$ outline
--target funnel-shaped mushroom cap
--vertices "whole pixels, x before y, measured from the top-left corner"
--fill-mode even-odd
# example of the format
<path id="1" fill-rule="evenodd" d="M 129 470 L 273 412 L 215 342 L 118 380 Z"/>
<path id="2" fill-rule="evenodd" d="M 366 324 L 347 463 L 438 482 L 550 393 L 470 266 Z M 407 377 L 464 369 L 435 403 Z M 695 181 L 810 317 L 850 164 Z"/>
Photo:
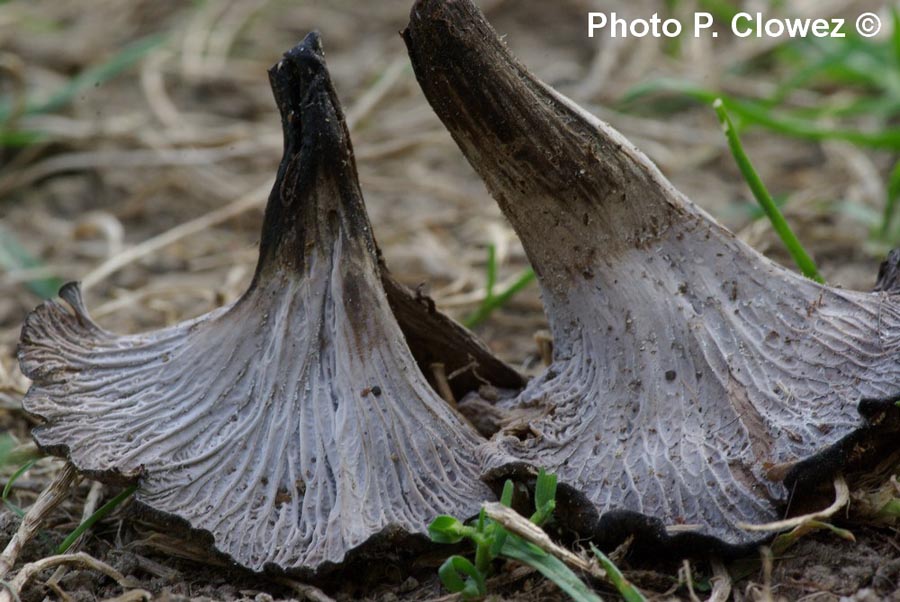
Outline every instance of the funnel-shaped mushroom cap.
<path id="1" fill-rule="evenodd" d="M 419 82 L 428 99 L 517 232 L 538 275 L 555 345 L 554 362 L 518 396 L 519 403 L 544 408 L 528 427 L 501 434 L 488 446 L 488 470 L 496 476 L 536 465 L 558 473 L 561 482 L 581 491 L 602 515 L 634 518 L 634 512 L 739 545 L 760 538 L 737 525 L 779 518 L 774 504 L 789 497 L 783 478 L 794 483 L 822 460 L 818 478 L 865 450 L 869 440 L 861 435 L 900 392 L 900 298 L 888 294 L 851 292 L 818 285 L 771 262 L 740 241 L 673 188 L 650 161 L 618 133 L 536 79 L 514 59 L 470 0 L 422 0 L 415 5 L 405 37 Z"/>
<path id="2" fill-rule="evenodd" d="M 390 309 L 382 284 L 375 246 L 361 196 L 347 130 L 314 33 L 269 71 L 285 129 L 285 154 L 267 207 L 258 267 L 251 288 L 231 306 L 160 331 L 123 337 L 102 330 L 87 314 L 76 285 L 67 285 L 60 293 L 73 312 L 54 300 L 41 305 L 26 321 L 20 345 L 21 368 L 35 382 L 23 402 L 28 411 L 46 420 L 33 434 L 40 447 L 68 457 L 81 470 L 101 478 L 139 477 L 136 499 L 150 509 L 186 520 L 193 528 L 211 533 L 215 547 L 254 571 L 270 566 L 314 572 L 343 561 L 350 551 L 374 538 L 425 533 L 428 522 L 441 512 L 469 517 L 492 492 L 480 482 L 474 451 L 481 438 L 431 388 L 419 370 Z"/>

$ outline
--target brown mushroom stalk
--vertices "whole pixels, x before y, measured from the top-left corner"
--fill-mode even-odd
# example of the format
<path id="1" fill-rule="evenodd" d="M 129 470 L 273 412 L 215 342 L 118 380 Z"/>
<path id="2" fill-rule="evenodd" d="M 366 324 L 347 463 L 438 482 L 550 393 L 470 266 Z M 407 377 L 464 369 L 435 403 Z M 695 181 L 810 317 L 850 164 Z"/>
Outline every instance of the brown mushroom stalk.
<path id="1" fill-rule="evenodd" d="M 819 285 L 770 261 L 745 244 L 671 186 L 656 167 L 623 136 L 535 78 L 511 54 L 470 0 L 419 0 L 404 34 L 419 83 L 428 99 L 517 232 L 538 275 L 554 342 L 553 363 L 518 395 L 517 406 L 542 408 L 526 428 L 502 431 L 486 447 L 488 475 L 497 477 L 541 467 L 558 474 L 560 482 L 581 493 L 594 512 L 587 522 L 611 535 L 633 527 L 656 541 L 719 541 L 735 546 L 759 540 L 761 534 L 741 529 L 741 523 L 761 523 L 779 519 L 790 496 L 794 512 L 812 484 L 822 482 L 829 490 L 834 471 L 869 460 L 885 447 L 898 448 L 895 400 L 900 394 L 900 298 L 887 292 L 861 293 Z"/>
<path id="2" fill-rule="evenodd" d="M 22 332 L 19 356 L 23 372 L 35 381 L 23 403 L 27 411 L 45 420 L 33 433 L 41 449 L 69 458 L 80 471 L 103 481 L 138 479 L 137 503 L 163 516 L 183 519 L 192 528 L 211 535 L 215 548 L 254 571 L 273 568 L 313 573 L 335 566 L 366 543 L 404 541 L 411 534 L 424 535 L 429 521 L 439 514 L 472 516 L 492 493 L 480 480 L 475 448 L 484 440 L 428 385 L 393 314 L 382 281 L 384 276 L 416 328 L 434 331 L 420 337 L 420 347 L 433 354 L 448 321 L 414 299 L 384 275 L 359 187 L 347 128 L 326 68 L 317 34 L 311 34 L 269 71 L 270 79 L 283 122 L 286 149 L 265 214 L 258 265 L 250 288 L 235 304 L 159 331 L 122 337 L 104 330 L 89 317 L 76 283 L 65 286 L 59 294 L 68 305 L 47 301 L 29 316 Z M 456 326 L 447 336 L 459 343 L 460 355 L 487 353 Z M 499 373 L 509 370 L 492 359 Z"/>

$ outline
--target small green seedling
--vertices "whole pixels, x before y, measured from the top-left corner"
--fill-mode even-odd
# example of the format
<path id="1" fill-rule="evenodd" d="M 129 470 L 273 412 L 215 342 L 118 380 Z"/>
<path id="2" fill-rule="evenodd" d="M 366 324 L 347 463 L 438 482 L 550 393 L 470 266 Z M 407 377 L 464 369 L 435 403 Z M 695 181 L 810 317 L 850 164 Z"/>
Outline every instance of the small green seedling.
<path id="1" fill-rule="evenodd" d="M 474 523 L 468 526 L 455 517 L 444 515 L 437 517 L 428 527 L 432 541 L 438 543 L 455 544 L 467 539 L 475 543 L 475 558 L 473 562 L 461 555 L 450 556 L 440 567 L 439 575 L 444 586 L 453 593 L 459 593 L 466 601 L 487 595 L 486 581 L 491 571 L 493 561 L 498 558 L 507 558 L 532 567 L 552 581 L 577 602 L 601 602 L 600 598 L 570 569 L 559 559 L 533 544 L 507 531 L 503 526 L 487 518 L 484 509 Z M 533 524 L 540 526 L 551 520 L 556 504 L 557 477 L 541 470 L 537 478 L 534 494 L 535 510 L 530 519 Z M 621 574 L 607 558 L 601 555 L 605 561 L 604 568 L 610 576 L 610 581 L 628 602 L 641 602 L 645 599 Z M 508 479 L 504 486 L 500 501 L 504 506 L 511 507 L 514 483 Z M 615 576 L 606 566 L 615 568 Z"/>
<path id="2" fill-rule="evenodd" d="M 486 296 L 478 308 L 464 320 L 465 326 L 472 328 L 483 322 L 492 312 L 506 304 L 511 298 L 531 283 L 536 277 L 534 271 L 530 268 L 523 270 L 518 277 L 503 290 L 495 295 L 494 289 L 496 283 L 497 269 L 496 250 L 494 245 L 488 245 L 488 258 L 486 268 Z"/>
<path id="3" fill-rule="evenodd" d="M 465 524 L 457 518 L 446 515 L 437 516 L 427 528 L 432 541 L 444 544 L 456 544 L 467 538 L 472 541 L 476 548 L 474 564 L 463 556 L 455 555 L 448 558 L 439 569 L 439 575 L 444 586 L 453 593 L 460 593 L 466 600 L 486 595 L 486 578 L 490 571 L 491 562 L 500 554 L 509 535 L 502 527 L 486 517 L 483 509 L 474 526 Z M 500 502 L 507 507 L 511 506 L 513 491 L 513 483 L 509 480 L 505 483 Z"/>
<path id="4" fill-rule="evenodd" d="M 617 590 L 626 602 L 646 602 L 646 598 L 629 582 L 618 568 L 605 554 L 592 544 L 590 544 L 591 550 L 606 573 L 609 581 Z"/>

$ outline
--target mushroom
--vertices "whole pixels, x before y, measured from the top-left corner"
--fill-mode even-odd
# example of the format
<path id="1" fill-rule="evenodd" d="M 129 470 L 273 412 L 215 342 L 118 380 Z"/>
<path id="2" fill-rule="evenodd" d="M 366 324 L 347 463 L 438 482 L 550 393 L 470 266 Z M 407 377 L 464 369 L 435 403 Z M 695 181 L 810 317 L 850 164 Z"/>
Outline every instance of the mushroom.
<path id="1" fill-rule="evenodd" d="M 416 363 L 388 302 L 383 279 L 424 354 L 441 354 L 436 345 L 445 335 L 455 347 L 449 355 L 485 360 L 486 372 L 514 382 L 520 377 L 493 358 L 462 329 L 417 300 L 384 273 L 364 206 L 347 128 L 326 68 L 318 35 L 313 32 L 268 72 L 284 128 L 285 151 L 266 210 L 256 271 L 248 291 L 232 305 L 158 331 L 122 337 L 102 329 L 89 316 L 75 282 L 59 291 L 71 310 L 56 301 L 47 301 L 26 318 L 18 354 L 23 372 L 34 381 L 22 405 L 45 422 L 32 433 L 41 449 L 67 458 L 82 472 L 103 481 L 138 480 L 135 502 L 158 516 L 183 519 L 190 528 L 209 534 L 216 549 L 255 572 L 270 568 L 320 574 L 371 544 L 385 545 L 413 535 L 425 535 L 428 522 L 440 513 L 473 516 L 493 492 L 480 481 L 475 449 L 483 440 L 429 385 Z"/>
<path id="2" fill-rule="evenodd" d="M 672 187 L 656 167 L 622 135 L 534 77 L 511 54 L 470 0 L 419 0 L 404 35 L 418 80 L 427 98 L 520 237 L 538 277 L 554 343 L 553 363 L 518 395 L 512 406 L 537 409 L 527 425 L 504 429 L 483 449 L 486 475 L 493 478 L 530 472 L 537 466 L 554 472 L 589 508 L 580 525 L 618 539 L 629 532 L 654 545 L 712 545 L 733 551 L 760 541 L 761 535 L 744 527 L 779 518 L 791 494 L 795 511 L 800 497 L 844 467 L 878 459 L 878 451 L 898 446 L 895 400 L 900 396 L 900 298 L 885 292 L 854 292 L 816 284 L 763 257 Z"/>

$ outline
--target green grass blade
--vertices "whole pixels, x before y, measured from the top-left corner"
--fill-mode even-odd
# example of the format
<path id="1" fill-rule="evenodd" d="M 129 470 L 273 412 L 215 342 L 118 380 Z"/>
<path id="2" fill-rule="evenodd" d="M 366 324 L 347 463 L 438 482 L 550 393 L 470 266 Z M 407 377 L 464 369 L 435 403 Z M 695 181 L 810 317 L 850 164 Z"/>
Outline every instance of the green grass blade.
<path id="1" fill-rule="evenodd" d="M 896 150 L 900 149 L 900 128 L 885 128 L 877 132 L 866 132 L 842 128 L 829 128 L 804 119 L 789 115 L 780 115 L 760 103 L 726 99 L 722 97 L 721 99 L 726 108 L 746 121 L 792 137 L 816 141 L 829 140 L 841 140 L 865 147 Z"/>
<path id="2" fill-rule="evenodd" d="M 535 274 L 531 268 L 523 271 L 517 279 L 505 290 L 491 298 L 486 298 L 475 312 L 464 320 L 464 325 L 470 328 L 472 328 L 483 322 L 491 313 L 504 305 L 514 296 L 530 284 L 535 278 Z"/>
<path id="3" fill-rule="evenodd" d="M 514 490 L 514 485 L 513 480 L 507 479 L 504 484 L 502 492 L 500 499 L 501 504 L 507 507 L 511 507 L 513 498 Z"/>
<path id="4" fill-rule="evenodd" d="M 842 140 L 864 147 L 895 150 L 900 150 L 900 129 L 885 127 L 873 132 L 867 132 L 843 128 L 828 127 L 798 116 L 775 111 L 766 102 L 728 97 L 717 92 L 670 79 L 658 79 L 635 86 L 624 95 L 618 103 L 621 110 L 627 110 L 633 105 L 651 95 L 661 93 L 677 94 L 705 104 L 714 102 L 719 98 L 727 111 L 747 123 L 763 127 L 787 136 L 814 141 L 831 140 Z M 890 107 L 896 106 L 896 100 L 890 100 Z"/>
<path id="5" fill-rule="evenodd" d="M 813 260 L 806 252 L 786 221 L 764 185 L 745 152 L 729 116 L 725 109 L 721 100 L 717 99 L 713 104 L 714 108 L 725 133 L 731 151 L 747 183 L 757 200 L 763 208 L 773 227 L 787 248 L 792 257 L 804 275 L 813 280 L 820 283 L 824 282 Z"/>
<path id="6" fill-rule="evenodd" d="M 38 268 L 43 266 L 42 262 L 31 255 L 8 230 L 0 227 L 0 268 L 9 271 Z M 26 286 L 34 293 L 43 299 L 55 297 L 63 283 L 60 279 L 51 277 L 33 279 L 26 282 Z"/>
<path id="7" fill-rule="evenodd" d="M 125 489 L 95 512 L 70 533 L 58 547 L 56 553 L 61 554 L 65 553 L 69 548 L 82 534 L 124 502 L 136 491 L 138 485 L 131 485 Z"/>
<path id="8" fill-rule="evenodd" d="M 893 53 L 893 59 L 895 63 L 895 66 L 900 66 L 900 10 L 895 6 L 891 8 L 891 17 L 893 28 L 891 39 L 891 46 Z"/>
<path id="9" fill-rule="evenodd" d="M 454 560 L 458 556 L 451 556 L 446 559 L 438 569 L 438 573 L 442 583 L 446 589 L 452 593 L 458 593 L 463 591 L 466 587 L 466 583 L 457 570 L 454 565 Z"/>
<path id="10" fill-rule="evenodd" d="M 15 148 L 27 147 L 41 140 L 44 136 L 43 132 L 24 130 L 4 130 L 0 129 L 0 147 Z"/>
<path id="11" fill-rule="evenodd" d="M 547 504 L 555 501 L 557 486 L 557 478 L 555 474 L 550 474 L 544 471 L 544 469 L 540 469 L 536 482 L 535 489 L 535 505 L 538 510 Z"/>
<path id="12" fill-rule="evenodd" d="M 496 247 L 492 244 L 488 246 L 488 257 L 486 271 L 486 298 L 489 299 L 493 298 L 494 294 L 494 288 L 496 281 L 497 268 L 496 255 Z"/>
<path id="13" fill-rule="evenodd" d="M 27 462 L 14 472 L 6 483 L 2 492 L 2 502 L 11 510 L 21 518 L 25 515 L 26 512 L 8 500 L 9 494 L 11 493 L 14 483 L 26 472 L 34 465 L 37 460 L 34 459 Z"/>
<path id="14" fill-rule="evenodd" d="M 603 602 L 601 598 L 586 585 L 579 577 L 560 560 L 516 536 L 509 535 L 502 549 L 502 555 L 532 567 L 554 583 L 574 600 L 578 602 Z"/>
<path id="15" fill-rule="evenodd" d="M 852 46 L 848 44 L 842 44 L 835 52 L 830 52 L 809 64 L 803 67 L 786 80 L 778 85 L 775 91 L 766 102 L 771 106 L 780 105 L 788 96 L 792 92 L 816 77 L 825 73 L 834 66 L 844 63 L 853 50 Z"/>
<path id="16" fill-rule="evenodd" d="M 160 34 L 154 34 L 140 39 L 124 47 L 103 64 L 88 68 L 73 78 L 60 89 L 45 100 L 39 101 L 30 101 L 26 103 L 25 114 L 36 114 L 56 111 L 69 103 L 79 92 L 93 85 L 99 85 L 111 79 L 135 64 L 149 52 L 164 42 L 167 36 Z M 0 123 L 4 122 L 10 117 L 13 108 L 11 102 L 7 100 L 0 100 Z"/>
<path id="17" fill-rule="evenodd" d="M 897 84 L 895 76 L 885 72 L 894 68 L 894 58 L 887 44 L 856 36 L 850 36 L 837 44 L 838 49 L 848 48 L 849 52 L 843 60 L 832 63 L 826 71 L 825 75 L 828 79 L 830 84 L 840 86 L 865 86 L 875 90 L 887 91 Z M 824 39 L 814 38 L 810 41 L 815 48 L 827 55 L 835 51 L 835 45 Z"/>
<path id="18" fill-rule="evenodd" d="M 872 97 L 863 97 L 848 99 L 840 104 L 834 103 L 811 107 L 800 107 L 793 110 L 794 114 L 800 118 L 813 119 L 838 119 L 865 116 L 870 118 L 874 117 L 884 120 L 889 120 L 900 113 L 900 98 L 885 95 Z"/>
<path id="19" fill-rule="evenodd" d="M 489 553 L 492 560 L 498 556 L 499 556 L 509 534 L 501 525 L 494 523 L 494 527 L 493 540 L 490 545 L 489 549 Z"/>
<path id="20" fill-rule="evenodd" d="M 468 599 L 486 595 L 485 576 L 467 558 L 457 555 L 448 558 L 441 566 L 438 572 L 444 586 L 453 593 L 461 593 L 464 599 Z M 463 576 L 467 577 L 464 581 Z"/>
<path id="21" fill-rule="evenodd" d="M 892 224 L 897 200 L 900 195 L 900 159 L 895 164 L 889 177 L 887 188 L 887 195 L 880 231 L 882 239 L 887 238 Z"/>
<path id="22" fill-rule="evenodd" d="M 548 474 L 542 468 L 536 480 L 534 499 L 535 501 L 535 511 L 529 520 L 540 527 L 550 518 L 556 507 L 556 502 L 557 478 L 555 474 Z"/>
<path id="23" fill-rule="evenodd" d="M 592 544 L 590 544 L 592 551 L 602 567 L 607 574 L 607 578 L 626 602 L 647 602 L 646 598 L 627 580 L 615 564 L 602 552 Z"/>
<path id="24" fill-rule="evenodd" d="M 9 434 L 0 434 L 0 466 L 4 465 L 8 462 L 13 449 L 17 446 L 16 442 Z"/>
<path id="25" fill-rule="evenodd" d="M 758 204 L 754 205 L 742 205 L 740 208 L 744 210 L 751 220 L 755 221 L 766 216 L 764 209 Z M 773 197 L 773 201 L 780 210 L 788 201 L 788 195 L 782 194 Z"/>

